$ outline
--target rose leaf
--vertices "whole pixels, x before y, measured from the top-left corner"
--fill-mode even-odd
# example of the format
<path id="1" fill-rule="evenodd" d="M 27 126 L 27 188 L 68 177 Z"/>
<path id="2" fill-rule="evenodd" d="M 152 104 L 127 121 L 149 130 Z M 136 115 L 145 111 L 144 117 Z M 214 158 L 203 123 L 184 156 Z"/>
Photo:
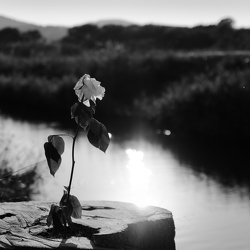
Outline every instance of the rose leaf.
<path id="1" fill-rule="evenodd" d="M 106 128 L 101 122 L 101 126 L 102 134 L 100 140 L 99 139 L 100 150 L 104 152 L 105 153 L 108 147 L 110 142 L 110 138 Z"/>
<path id="2" fill-rule="evenodd" d="M 95 119 L 93 118 L 92 118 L 89 125 L 88 130 L 87 137 L 90 143 L 94 146 L 98 148 L 99 148 L 99 141 L 101 137 L 101 123 Z"/>
<path id="3" fill-rule="evenodd" d="M 87 106 L 82 103 L 80 103 L 80 107 L 81 111 L 80 113 L 81 115 L 84 114 L 87 116 L 90 116 L 88 117 L 92 118 L 94 113 L 95 113 L 95 103 L 94 105 L 93 101 L 90 100 L 89 103 L 90 101 L 90 107 Z"/>
<path id="4" fill-rule="evenodd" d="M 99 135 L 101 132 L 101 123 L 97 120 L 93 118 L 92 118 L 90 122 L 90 129 L 95 135 Z"/>
<path id="5" fill-rule="evenodd" d="M 79 115 L 79 111 L 78 106 L 79 106 L 79 102 L 75 103 L 71 108 L 71 118 L 74 118 Z"/>
<path id="6" fill-rule="evenodd" d="M 93 131 L 89 129 L 87 135 L 87 137 L 90 143 L 95 147 L 99 148 L 99 138 L 92 132 Z"/>
<path id="7" fill-rule="evenodd" d="M 95 111 L 93 107 L 93 103 L 92 102 L 90 108 L 82 103 L 78 102 L 79 103 L 75 103 L 71 108 L 71 118 L 75 118 L 76 123 L 81 126 L 85 131 L 90 122 L 91 118 L 92 118 Z"/>
<path id="8" fill-rule="evenodd" d="M 48 140 L 56 149 L 60 155 L 62 155 L 64 151 L 65 145 L 63 138 L 59 137 L 61 136 L 54 135 L 50 135 L 48 138 Z"/>
<path id="9" fill-rule="evenodd" d="M 44 144 L 45 154 L 50 171 L 50 174 L 54 176 L 58 169 L 59 169 L 61 162 L 61 158 L 60 154 L 59 154 L 57 149 L 55 148 L 51 142 L 47 142 Z"/>
<path id="10" fill-rule="evenodd" d="M 89 125 L 89 129 L 88 132 L 87 137 L 90 143 L 94 146 L 100 149 L 101 151 L 106 152 L 110 142 L 110 139 L 106 128 L 103 124 L 98 121 L 94 119 L 91 119 L 91 121 Z"/>
<path id="11" fill-rule="evenodd" d="M 90 122 L 90 118 L 84 114 L 83 115 L 75 117 L 75 119 L 76 123 L 80 125 L 85 131 Z"/>

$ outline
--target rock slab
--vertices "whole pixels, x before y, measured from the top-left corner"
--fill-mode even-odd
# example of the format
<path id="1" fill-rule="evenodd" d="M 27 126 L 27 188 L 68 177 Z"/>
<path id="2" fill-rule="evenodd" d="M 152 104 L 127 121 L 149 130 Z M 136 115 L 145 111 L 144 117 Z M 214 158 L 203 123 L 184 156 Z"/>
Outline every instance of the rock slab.
<path id="1" fill-rule="evenodd" d="M 77 226 L 78 230 L 74 233 L 65 231 L 65 235 L 53 233 L 53 228 L 47 226 L 46 221 L 52 204 L 58 204 L 51 202 L 28 202 L 0 203 L 0 249 L 51 249 L 55 248 L 74 249 L 114 249 L 135 250 L 139 249 L 148 250 L 175 250 L 175 229 L 173 217 L 171 212 L 165 209 L 153 206 L 141 207 L 128 203 L 109 201 L 81 201 L 82 213 L 81 219 L 76 219 L 72 218 L 73 223 Z"/>

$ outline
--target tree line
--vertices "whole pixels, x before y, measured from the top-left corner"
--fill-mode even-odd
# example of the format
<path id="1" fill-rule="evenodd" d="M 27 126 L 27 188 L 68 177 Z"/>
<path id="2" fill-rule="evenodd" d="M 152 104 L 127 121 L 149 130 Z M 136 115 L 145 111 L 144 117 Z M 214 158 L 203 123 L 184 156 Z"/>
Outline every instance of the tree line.
<path id="1" fill-rule="evenodd" d="M 76 55 L 85 50 L 114 48 L 118 50 L 135 51 L 158 50 L 179 50 L 183 51 L 198 50 L 250 50 L 250 29 L 238 29 L 234 28 L 234 21 L 229 18 L 221 20 L 217 25 L 197 26 L 191 28 L 185 27 L 175 27 L 155 25 L 146 25 L 142 26 L 134 25 L 127 26 L 109 25 L 99 27 L 93 24 L 87 24 L 70 28 L 68 32 L 67 36 L 56 42 L 48 43 L 37 30 L 22 32 L 14 28 L 5 28 L 0 31 L 0 52 L 7 54 L 11 54 L 27 56 L 36 53 L 51 53 L 51 51 L 56 51 L 64 55 Z"/>
<path id="2" fill-rule="evenodd" d="M 80 26 L 69 29 L 68 34 L 61 42 L 65 45 L 77 45 L 86 48 L 93 48 L 104 47 L 111 42 L 115 45 L 119 44 L 129 49 L 142 50 L 154 49 L 173 50 L 194 50 L 198 49 L 229 50 L 246 50 L 250 49 L 250 29 L 234 29 L 234 20 L 227 18 L 220 21 L 217 25 L 197 26 L 192 28 L 184 27 L 174 27 L 155 25 L 148 25 L 140 26 L 134 25 L 126 27 L 111 25 L 103 26 L 101 28 L 91 24 Z"/>

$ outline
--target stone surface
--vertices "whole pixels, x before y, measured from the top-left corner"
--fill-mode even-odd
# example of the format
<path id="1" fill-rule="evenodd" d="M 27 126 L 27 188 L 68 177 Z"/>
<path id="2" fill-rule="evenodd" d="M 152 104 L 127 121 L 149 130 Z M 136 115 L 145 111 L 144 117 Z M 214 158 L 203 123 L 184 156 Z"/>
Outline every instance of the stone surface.
<path id="1" fill-rule="evenodd" d="M 29 249 L 42 249 L 57 248 L 72 249 L 76 248 L 81 249 L 144 249 L 171 250 L 175 249 L 175 244 L 174 240 L 175 234 L 175 228 L 171 211 L 157 207 L 149 206 L 142 208 L 130 203 L 107 201 L 87 201 L 81 202 L 82 208 L 82 214 L 81 219 L 71 219 L 77 230 L 73 231 L 69 229 L 63 233 L 53 232 L 53 227 L 48 227 L 46 221 L 52 204 L 57 204 L 50 202 L 28 202 L 6 203 L 0 203 L 0 248 L 9 249 L 18 249 L 22 248 Z"/>

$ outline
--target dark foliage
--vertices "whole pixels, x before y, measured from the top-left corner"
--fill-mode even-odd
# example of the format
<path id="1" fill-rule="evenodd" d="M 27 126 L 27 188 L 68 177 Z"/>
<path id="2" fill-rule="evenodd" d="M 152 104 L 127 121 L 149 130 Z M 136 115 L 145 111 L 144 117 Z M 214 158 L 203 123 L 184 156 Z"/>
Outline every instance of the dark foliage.
<path id="1" fill-rule="evenodd" d="M 230 135 L 249 136 L 247 128 L 250 123 L 248 116 L 249 90 L 249 54 L 220 55 L 205 53 L 187 54 L 189 53 L 173 54 L 165 53 L 160 56 L 156 53 L 147 55 L 138 53 L 123 54 L 113 57 L 110 51 L 103 53 L 95 51 L 91 51 L 81 56 L 66 57 L 60 56 L 35 57 L 31 59 L 4 56 L 0 57 L 1 64 L 0 73 L 0 106 L 2 111 L 38 120 L 59 121 L 66 125 L 70 122 L 70 106 L 76 101 L 73 89 L 74 85 L 82 74 L 83 70 L 98 79 L 102 79 L 102 83 L 108 91 L 96 111 L 97 118 L 103 121 L 108 127 L 115 120 L 144 119 L 150 121 L 152 126 L 169 127 L 173 132 L 186 134 L 214 136 L 222 135 L 226 136 Z"/>
<path id="2" fill-rule="evenodd" d="M 73 89 L 74 85 L 83 73 L 87 73 L 99 80 L 107 90 L 106 95 L 96 111 L 96 118 L 102 120 L 111 131 L 117 131 L 118 124 L 127 124 L 133 121 L 140 123 L 145 122 L 155 128 L 170 129 L 173 135 L 187 134 L 196 137 L 207 137 L 211 136 L 236 139 L 250 137 L 248 130 L 250 124 L 249 113 L 249 95 L 250 55 L 248 51 L 250 44 L 250 31 L 246 29 L 234 29 L 232 19 L 224 19 L 216 25 L 182 28 L 150 25 L 121 27 L 109 25 L 100 28 L 90 24 L 72 28 L 63 40 L 51 44 L 45 43 L 38 32 L 32 31 L 21 33 L 14 29 L 5 29 L 0 31 L 0 110 L 27 119 L 53 121 L 58 121 L 64 126 L 71 125 L 70 114 L 70 107 L 76 100 Z"/>
<path id="3" fill-rule="evenodd" d="M 197 50 L 204 49 L 209 50 L 213 49 L 228 50 L 250 50 L 250 33 L 249 29 L 233 29 L 233 19 L 227 18 L 220 21 L 217 25 L 201 26 L 197 26 L 192 28 L 180 27 L 173 27 L 153 25 L 138 26 L 134 25 L 126 27 L 111 25 L 99 27 L 89 24 L 76 27 L 69 29 L 68 36 L 62 39 L 62 45 L 64 49 L 64 53 L 66 53 L 65 48 L 72 48 L 69 52 L 73 53 L 74 51 L 78 53 L 79 49 L 96 49 L 105 48 L 110 42 L 115 45 L 119 44 L 131 51 L 158 49 L 165 50 Z"/>
<path id="4" fill-rule="evenodd" d="M 11 169 L 5 168 L 0 168 L 0 202 L 6 202 L 23 201 L 27 201 L 31 200 L 33 195 L 37 193 L 35 186 L 34 187 L 35 182 L 37 185 L 37 179 L 40 178 L 37 173 L 35 168 L 32 169 L 22 174 L 15 174 Z"/>

